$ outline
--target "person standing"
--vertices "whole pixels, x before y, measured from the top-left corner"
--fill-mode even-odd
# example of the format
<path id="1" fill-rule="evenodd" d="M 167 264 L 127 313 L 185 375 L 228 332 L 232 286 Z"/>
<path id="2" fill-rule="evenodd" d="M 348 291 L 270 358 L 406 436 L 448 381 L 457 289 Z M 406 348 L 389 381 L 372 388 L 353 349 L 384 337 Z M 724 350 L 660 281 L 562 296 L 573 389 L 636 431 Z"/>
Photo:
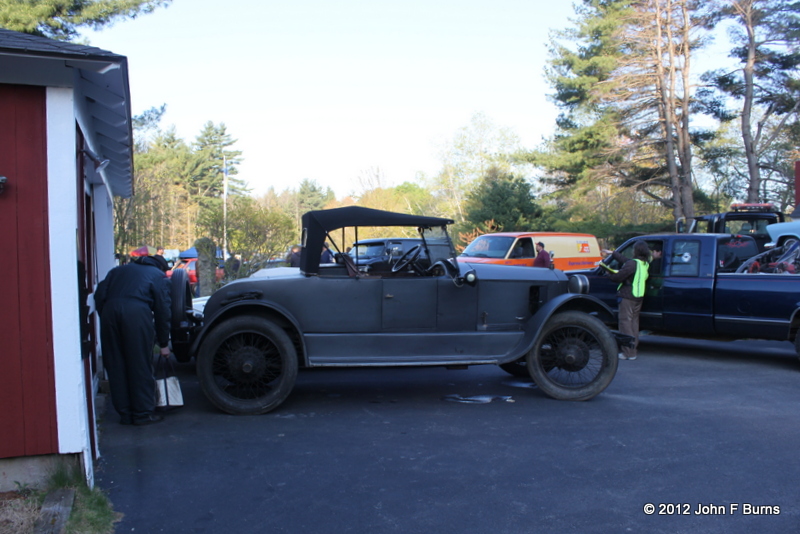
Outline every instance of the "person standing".
<path id="1" fill-rule="evenodd" d="M 155 381 L 153 375 L 153 345 L 158 342 L 161 356 L 168 359 L 170 355 L 169 344 L 171 302 L 169 280 L 165 275 L 168 265 L 162 257 L 139 257 L 131 263 L 112 269 L 98 286 L 94 296 L 101 323 L 101 343 L 104 365 L 108 374 L 112 403 L 119 415 L 121 424 L 145 425 L 160 422 L 164 416 L 155 413 Z"/>
<path id="2" fill-rule="evenodd" d="M 534 258 L 533 267 L 540 267 L 549 268 L 551 264 L 551 258 L 549 254 L 545 249 L 545 246 L 543 242 L 538 242 L 536 245 L 537 254 L 535 260 Z"/>
<path id="3" fill-rule="evenodd" d="M 162 259 L 166 262 L 166 258 L 164 258 L 164 254 L 165 250 L 163 246 L 158 246 L 157 249 L 156 254 L 153 256 Z M 169 264 L 168 261 L 167 264 Z"/>
<path id="4" fill-rule="evenodd" d="M 329 244 L 326 242 L 324 242 L 321 254 L 320 263 L 324 264 L 327 263 L 334 263 L 334 256 L 329 247 Z"/>
<path id="5" fill-rule="evenodd" d="M 617 272 L 609 272 L 609 278 L 614 282 L 618 282 L 619 316 L 619 332 L 634 337 L 633 347 L 623 347 L 619 358 L 625 360 L 637 360 L 637 350 L 639 338 L 639 316 L 642 306 L 649 270 L 650 249 L 644 240 L 639 240 L 634 245 L 633 249 L 634 255 L 633 259 L 626 258 L 616 251 L 602 250 L 602 254 L 610 254 L 621 265 Z"/>
<path id="6" fill-rule="evenodd" d="M 291 250 L 286 260 L 289 264 L 290 267 L 300 267 L 301 247 L 298 245 L 291 246 Z"/>

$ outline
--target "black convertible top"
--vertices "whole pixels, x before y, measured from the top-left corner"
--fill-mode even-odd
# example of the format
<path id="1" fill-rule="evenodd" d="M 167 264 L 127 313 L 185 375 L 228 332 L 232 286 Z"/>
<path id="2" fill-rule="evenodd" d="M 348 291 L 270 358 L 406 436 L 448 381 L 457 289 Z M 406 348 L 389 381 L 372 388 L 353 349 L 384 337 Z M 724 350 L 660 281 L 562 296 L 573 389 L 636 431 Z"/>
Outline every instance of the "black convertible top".
<path id="1" fill-rule="evenodd" d="M 443 218 L 413 215 L 379 210 L 357 206 L 351 206 L 335 209 L 311 211 L 302 215 L 303 248 L 301 252 L 300 269 L 306 273 L 318 273 L 320 257 L 326 233 L 340 228 L 362 226 L 393 226 L 434 227 L 454 224 L 454 220 Z"/>

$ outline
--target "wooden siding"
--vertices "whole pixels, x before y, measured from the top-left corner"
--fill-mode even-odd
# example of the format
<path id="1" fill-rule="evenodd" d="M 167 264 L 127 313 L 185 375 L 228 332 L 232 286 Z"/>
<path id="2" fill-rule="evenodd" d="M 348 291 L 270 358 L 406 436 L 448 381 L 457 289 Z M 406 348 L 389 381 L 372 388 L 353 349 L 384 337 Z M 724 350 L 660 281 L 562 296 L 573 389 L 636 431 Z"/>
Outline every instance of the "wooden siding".
<path id="1" fill-rule="evenodd" d="M 46 91 L 43 87 L 8 85 L 0 85 L 0 174 L 8 179 L 6 190 L 0 197 L 0 248 L 3 252 L 0 270 L 0 430 L 0 458 L 58 453 L 58 446 L 52 337 L 47 186 Z"/>

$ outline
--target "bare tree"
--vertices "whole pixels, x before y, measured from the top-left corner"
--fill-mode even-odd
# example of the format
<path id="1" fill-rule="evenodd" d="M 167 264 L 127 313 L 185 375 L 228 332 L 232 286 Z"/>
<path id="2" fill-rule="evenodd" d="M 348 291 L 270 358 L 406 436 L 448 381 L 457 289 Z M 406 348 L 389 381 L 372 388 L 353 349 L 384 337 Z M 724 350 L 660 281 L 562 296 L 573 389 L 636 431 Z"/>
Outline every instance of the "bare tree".
<path id="1" fill-rule="evenodd" d="M 701 18 L 694 16 L 698 8 L 693 0 L 644 0 L 635 4 L 626 22 L 619 30 L 627 51 L 617 68 L 598 91 L 617 108 L 620 119 L 620 131 L 626 134 L 609 150 L 617 156 L 608 158 L 617 162 L 610 171 L 618 176 L 624 184 L 641 189 L 644 193 L 671 208 L 675 219 L 694 216 L 692 166 L 692 146 L 690 136 L 690 107 L 693 89 L 690 70 L 692 51 L 703 42 L 693 36 L 701 25 Z M 670 195 L 667 199 L 661 194 L 666 187 Z"/>
<path id="2" fill-rule="evenodd" d="M 724 94 L 742 101 L 740 114 L 741 134 L 749 179 L 747 202 L 758 202 L 761 197 L 763 161 L 764 155 L 779 138 L 788 122 L 797 116 L 800 109 L 800 56 L 797 36 L 800 31 L 800 13 L 795 0 L 723 0 L 720 14 L 736 23 L 731 31 L 734 47 L 730 55 L 740 60 L 740 67 L 732 72 L 718 71 L 708 74 L 715 86 Z"/>

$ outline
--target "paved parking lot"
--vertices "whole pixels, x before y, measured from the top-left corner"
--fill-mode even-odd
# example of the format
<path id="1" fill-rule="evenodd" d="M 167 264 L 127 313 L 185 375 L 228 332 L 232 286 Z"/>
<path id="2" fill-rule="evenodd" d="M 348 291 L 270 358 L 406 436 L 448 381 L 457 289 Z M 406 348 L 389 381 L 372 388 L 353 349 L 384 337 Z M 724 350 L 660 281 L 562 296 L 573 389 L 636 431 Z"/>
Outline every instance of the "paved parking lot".
<path id="1" fill-rule="evenodd" d="M 102 424 L 97 482 L 124 516 L 116 532 L 235 533 L 462 533 L 599 532 L 795 532 L 800 524 L 800 490 L 798 486 L 800 427 L 800 364 L 790 343 L 715 343 L 646 338 L 637 361 L 622 363 L 612 386 L 592 401 L 581 403 L 555 401 L 492 365 L 467 369 L 319 370 L 300 372 L 295 391 L 277 411 L 263 416 L 230 416 L 216 411 L 202 395 L 190 364 L 178 365 L 187 406 L 169 415 L 166 422 L 148 427 L 120 426 L 110 413 Z"/>

